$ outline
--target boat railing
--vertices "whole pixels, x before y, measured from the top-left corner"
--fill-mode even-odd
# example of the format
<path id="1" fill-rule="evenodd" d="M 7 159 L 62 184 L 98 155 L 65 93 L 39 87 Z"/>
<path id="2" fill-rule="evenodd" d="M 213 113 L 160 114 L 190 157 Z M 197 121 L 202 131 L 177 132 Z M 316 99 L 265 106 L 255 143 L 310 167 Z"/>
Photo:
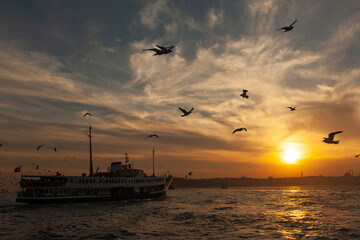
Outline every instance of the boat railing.
<path id="1" fill-rule="evenodd" d="M 53 181 L 33 180 L 28 180 L 22 179 L 20 182 L 20 186 L 23 187 L 58 187 L 63 186 L 67 183 L 65 181 L 61 181 L 57 182 Z"/>

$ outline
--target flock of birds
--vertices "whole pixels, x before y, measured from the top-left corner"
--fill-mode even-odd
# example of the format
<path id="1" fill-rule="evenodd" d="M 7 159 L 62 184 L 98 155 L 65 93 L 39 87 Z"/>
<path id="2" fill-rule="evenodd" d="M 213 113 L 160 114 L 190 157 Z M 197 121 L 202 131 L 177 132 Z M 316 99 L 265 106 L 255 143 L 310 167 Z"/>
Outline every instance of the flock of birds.
<path id="1" fill-rule="evenodd" d="M 161 45 L 156 45 L 157 48 L 142 49 L 145 51 L 153 51 L 156 53 L 153 55 L 162 55 L 171 53 L 175 47 L 174 45 L 166 47 L 160 46 Z M 342 133 L 342 131 L 336 131 L 338 132 L 333 132 L 329 133 L 328 137 L 324 137 L 323 142 L 330 144 L 338 144 L 340 140 L 334 140 L 334 136 L 337 134 Z M 275 30 L 284 30 L 284 32 L 286 32 L 290 31 L 294 28 L 294 24 L 297 22 L 297 18 L 295 21 L 288 26 L 283 27 Z M 179 106 L 179 110 L 184 114 L 180 116 L 183 117 L 190 115 L 194 109 L 195 108 L 192 108 L 188 111 L 180 107 Z M 248 90 L 245 89 L 241 90 L 243 91 L 240 95 L 244 100 L 244 98 L 249 99 Z M 238 128 L 233 131 L 233 134 L 237 132 L 244 131 L 242 130 L 247 131 L 247 129 L 243 127 L 242 128 Z M 293 107 L 291 106 L 287 107 L 285 107 L 290 109 L 290 111 L 294 111 L 296 110 L 296 106 Z M 360 154 L 358 155 L 353 154 L 357 157 L 360 155 Z M 155 135 L 151 135 L 147 137 L 151 137 Z"/>
<path id="2" fill-rule="evenodd" d="M 174 45 L 165 47 L 164 46 L 156 45 L 157 48 L 142 49 L 144 50 L 142 51 L 152 51 L 155 53 L 154 56 L 161 55 L 165 55 L 171 53 L 175 47 Z M 338 134 L 342 133 L 344 131 L 335 131 L 337 132 L 332 132 L 328 134 L 328 137 L 323 137 L 323 142 L 329 144 L 338 144 L 340 140 L 334 140 L 335 135 Z M 188 111 L 180 107 L 178 107 L 181 112 L 183 113 L 180 117 L 185 117 L 190 115 L 194 109 L 193 107 Z M 288 26 L 283 27 L 275 30 L 284 30 L 284 32 L 286 32 L 290 31 L 294 28 L 294 24 L 298 21 L 296 19 L 293 23 Z M 244 99 L 249 99 L 248 90 L 245 89 L 241 90 L 244 91 L 239 95 Z M 232 134 L 243 131 L 247 132 L 247 128 L 243 127 L 235 129 L 232 133 Z M 153 138 L 158 138 L 160 137 L 156 134 L 150 134 L 144 139 Z M 37 146 L 36 151 L 39 151 L 43 146 L 44 148 L 45 144 L 42 144 Z M 296 107 L 288 106 L 290 107 L 285 107 L 290 109 L 290 111 L 295 111 Z M 84 113 L 84 117 L 88 116 L 92 116 L 92 114 L 88 112 Z M 192 175 L 192 172 L 190 172 L 184 177 L 186 178 Z M 39 165 L 33 162 L 33 165 L 36 165 L 36 169 L 39 169 Z M 355 158 L 360 156 L 360 154 L 354 154 Z M 54 152 L 57 152 L 57 148 L 55 147 L 53 148 Z M 0 143 L 0 147 L 1 147 L 6 143 Z"/>
<path id="3" fill-rule="evenodd" d="M 176 47 L 172 45 L 173 46 L 164 47 L 156 44 L 157 48 L 142 49 L 145 51 L 153 51 L 156 53 L 153 55 L 162 55 L 171 53 L 173 48 L 174 48 Z M 338 134 L 342 133 L 344 131 L 335 131 L 337 132 L 332 132 L 328 134 L 328 137 L 323 137 L 323 142 L 329 144 L 338 144 L 340 140 L 334 140 L 335 135 Z M 294 29 L 294 25 L 297 21 L 297 18 L 295 21 L 288 26 L 283 27 L 275 30 L 285 30 L 282 32 L 288 32 Z M 195 108 L 192 108 L 188 111 L 180 107 L 179 106 L 179 110 L 184 114 L 180 117 L 185 117 L 191 114 L 194 109 Z M 239 95 L 244 99 L 249 99 L 248 90 L 245 89 L 241 90 L 244 91 Z M 232 134 L 243 131 L 247 132 L 247 129 L 244 127 L 243 127 L 235 129 L 232 133 Z M 290 107 L 285 107 L 287 108 L 291 111 L 295 111 L 296 110 L 296 106 L 288 106 Z M 354 154 L 355 158 L 360 156 L 360 154 Z M 158 137 L 157 135 L 150 135 L 146 138 L 155 136 Z"/>

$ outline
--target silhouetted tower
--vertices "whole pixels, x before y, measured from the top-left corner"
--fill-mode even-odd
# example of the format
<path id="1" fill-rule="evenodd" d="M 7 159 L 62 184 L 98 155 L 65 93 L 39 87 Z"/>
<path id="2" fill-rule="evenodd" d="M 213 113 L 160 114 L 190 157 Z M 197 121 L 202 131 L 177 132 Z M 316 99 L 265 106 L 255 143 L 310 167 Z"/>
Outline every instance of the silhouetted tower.
<path id="1" fill-rule="evenodd" d="M 90 169 L 89 176 L 93 176 L 94 173 L 93 170 L 92 153 L 92 149 L 91 136 L 92 138 L 91 132 L 91 128 L 92 130 L 90 123 L 89 126 L 89 135 L 88 133 L 89 139 L 89 143 L 90 159 Z"/>

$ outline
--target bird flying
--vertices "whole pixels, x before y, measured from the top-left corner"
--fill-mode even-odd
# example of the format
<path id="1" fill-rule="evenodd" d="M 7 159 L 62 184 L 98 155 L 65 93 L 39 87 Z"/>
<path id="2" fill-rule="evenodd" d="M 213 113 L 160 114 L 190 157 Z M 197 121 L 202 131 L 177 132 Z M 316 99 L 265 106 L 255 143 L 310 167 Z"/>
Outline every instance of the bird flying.
<path id="1" fill-rule="evenodd" d="M 287 26 L 277 29 L 278 30 L 284 30 L 284 32 L 287 32 L 293 29 L 294 27 L 293 26 L 297 21 L 296 19 L 291 25 Z"/>
<path id="2" fill-rule="evenodd" d="M 232 134 L 234 134 L 236 132 L 245 130 L 246 131 L 248 130 L 245 128 L 237 128 L 239 129 L 235 129 Z"/>
<path id="3" fill-rule="evenodd" d="M 87 112 L 84 114 L 84 117 L 88 116 L 92 116 L 91 113 Z"/>
<path id="4" fill-rule="evenodd" d="M 192 175 L 192 172 L 189 172 L 188 175 Z"/>
<path id="5" fill-rule="evenodd" d="M 159 136 L 155 134 L 150 134 L 152 135 L 148 135 L 145 139 L 153 137 L 159 138 Z"/>
<path id="6" fill-rule="evenodd" d="M 286 107 L 290 109 L 290 111 L 295 111 L 296 109 L 296 107 Z"/>
<path id="7" fill-rule="evenodd" d="M 344 132 L 342 131 L 339 131 L 335 132 L 329 133 L 328 138 L 323 137 L 325 138 L 323 138 L 323 142 L 330 144 L 338 144 L 339 142 L 339 140 L 335 141 L 333 140 L 336 133 L 337 134 Z"/>
<path id="8" fill-rule="evenodd" d="M 43 148 L 44 144 L 40 144 L 42 145 L 37 146 L 37 152 L 42 146 Z"/>
<path id="9" fill-rule="evenodd" d="M 179 108 L 183 113 L 184 114 L 180 117 L 184 117 L 190 114 L 191 114 L 194 109 L 195 108 L 192 108 L 188 111 L 185 110 L 179 107 Z"/>
<path id="10" fill-rule="evenodd" d="M 248 90 L 244 89 L 242 94 L 239 95 L 242 96 L 244 98 L 249 98 L 249 96 L 247 94 Z"/>
<path id="11" fill-rule="evenodd" d="M 355 157 L 359 157 L 360 155 L 360 154 L 354 154 Z"/>
<path id="12" fill-rule="evenodd" d="M 165 47 L 157 45 L 156 45 L 158 48 L 143 49 L 143 51 L 153 51 L 156 53 L 153 55 L 159 55 L 168 54 L 172 52 L 172 49 L 176 46 L 171 46 Z"/>

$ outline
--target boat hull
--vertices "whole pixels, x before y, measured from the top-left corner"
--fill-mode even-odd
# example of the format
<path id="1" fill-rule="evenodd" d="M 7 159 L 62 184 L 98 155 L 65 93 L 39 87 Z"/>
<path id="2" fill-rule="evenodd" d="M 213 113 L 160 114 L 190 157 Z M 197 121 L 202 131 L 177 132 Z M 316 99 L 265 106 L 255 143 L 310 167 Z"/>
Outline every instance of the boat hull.
<path id="1" fill-rule="evenodd" d="M 31 204 L 38 204 L 61 203 L 75 203 L 98 202 L 119 201 L 141 199 L 148 199 L 161 197 L 166 195 L 170 185 L 171 185 L 173 178 L 172 176 L 169 176 L 163 184 L 159 185 L 153 185 L 152 187 L 145 185 L 121 187 L 108 188 L 107 193 L 100 193 L 96 191 L 92 191 L 91 192 L 92 188 L 87 188 L 86 194 L 80 195 L 77 191 L 71 192 L 67 195 L 61 195 L 55 194 L 50 196 L 46 196 L 36 193 L 36 191 L 44 187 L 40 183 L 36 183 L 32 182 L 30 187 L 26 190 L 26 194 L 24 194 L 24 191 L 19 191 L 16 201 L 19 202 Z M 55 193 L 55 190 L 61 190 L 64 186 L 59 187 L 53 187 L 52 189 Z"/>
<path id="2" fill-rule="evenodd" d="M 129 200 L 144 199 L 149 199 L 161 197 L 167 195 L 166 191 L 162 191 L 162 192 L 151 193 L 137 194 L 130 194 L 119 196 L 93 196 L 87 197 L 89 196 L 73 197 L 37 197 L 39 198 L 31 197 L 19 197 L 15 200 L 18 202 L 26 203 L 31 204 L 40 204 L 63 203 L 75 203 L 98 202 L 121 201 Z"/>

